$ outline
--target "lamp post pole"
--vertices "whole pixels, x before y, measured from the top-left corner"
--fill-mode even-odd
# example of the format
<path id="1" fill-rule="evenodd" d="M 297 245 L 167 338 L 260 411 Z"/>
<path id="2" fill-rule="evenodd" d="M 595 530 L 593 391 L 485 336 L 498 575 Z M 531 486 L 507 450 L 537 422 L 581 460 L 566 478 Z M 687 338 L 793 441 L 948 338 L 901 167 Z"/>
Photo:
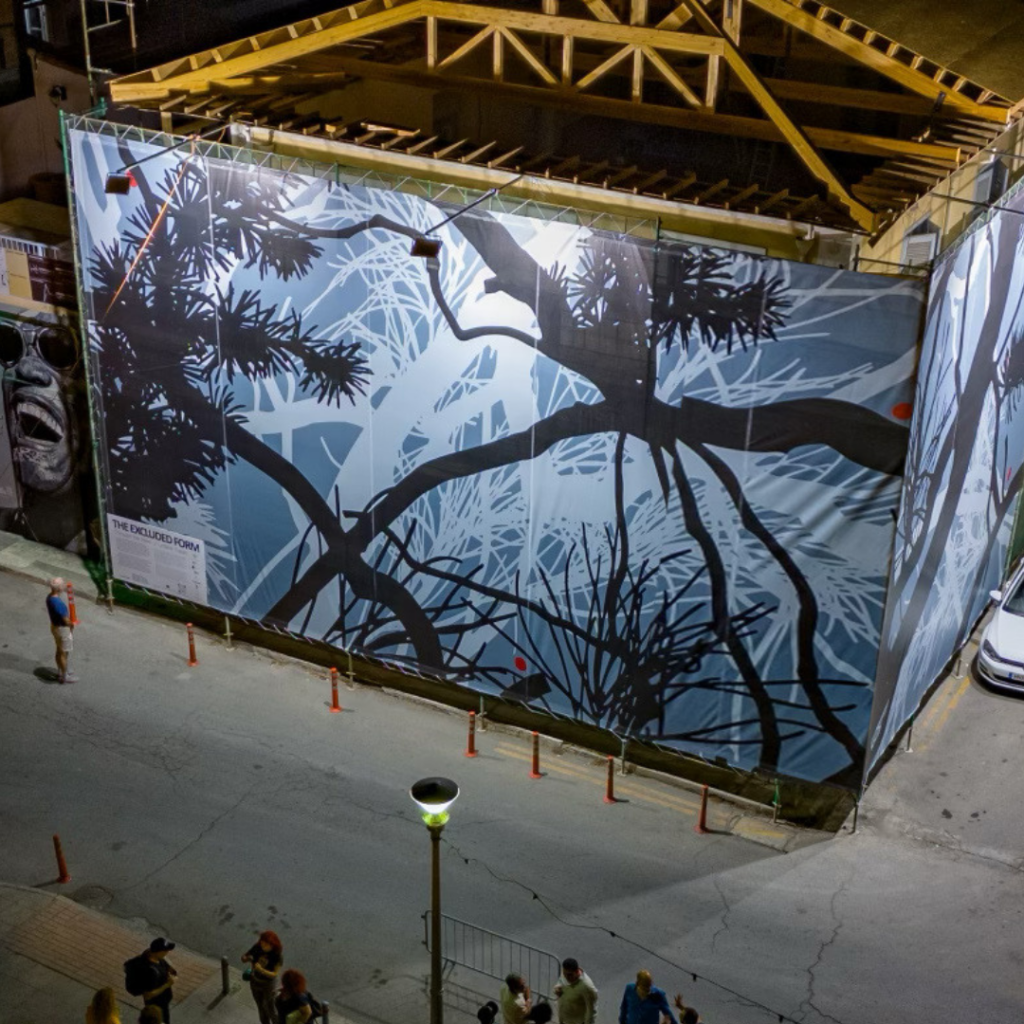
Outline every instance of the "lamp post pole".
<path id="1" fill-rule="evenodd" d="M 430 1008 L 430 1024 L 443 1024 L 442 958 L 442 933 L 440 880 L 440 844 L 442 832 L 449 816 L 447 810 L 459 795 L 459 786 L 450 779 L 438 777 L 421 779 L 410 788 L 410 795 L 422 812 L 422 817 L 431 837 L 431 869 L 430 938 L 431 968 L 429 1002 Z"/>
<path id="2" fill-rule="evenodd" d="M 440 841 L 444 823 L 427 825 L 431 839 L 431 977 L 430 1000 L 430 1024 L 443 1024 L 441 925 L 440 866 Z"/>

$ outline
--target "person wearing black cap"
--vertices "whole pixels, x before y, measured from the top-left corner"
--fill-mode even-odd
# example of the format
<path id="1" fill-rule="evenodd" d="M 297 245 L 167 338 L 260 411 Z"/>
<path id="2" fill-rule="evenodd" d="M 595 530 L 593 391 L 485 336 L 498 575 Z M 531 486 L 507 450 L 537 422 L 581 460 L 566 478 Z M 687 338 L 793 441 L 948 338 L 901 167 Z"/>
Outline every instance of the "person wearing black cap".
<path id="1" fill-rule="evenodd" d="M 149 948 L 139 959 L 144 964 L 145 975 L 139 976 L 143 986 L 142 996 L 146 1006 L 157 1006 L 161 1011 L 164 1024 L 170 1024 L 170 1008 L 173 992 L 173 979 L 177 976 L 177 972 L 166 960 L 167 953 L 175 948 L 175 943 L 167 941 L 163 936 L 151 941 Z"/>

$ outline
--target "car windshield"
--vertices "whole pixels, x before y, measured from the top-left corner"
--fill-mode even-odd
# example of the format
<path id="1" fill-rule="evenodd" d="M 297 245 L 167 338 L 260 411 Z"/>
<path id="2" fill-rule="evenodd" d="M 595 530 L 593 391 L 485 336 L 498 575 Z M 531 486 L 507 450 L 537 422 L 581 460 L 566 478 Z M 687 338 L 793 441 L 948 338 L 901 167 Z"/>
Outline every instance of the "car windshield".
<path id="1" fill-rule="evenodd" d="M 1005 599 L 1003 603 L 1003 610 L 1019 616 L 1024 616 L 1024 577 L 1022 577 Z"/>

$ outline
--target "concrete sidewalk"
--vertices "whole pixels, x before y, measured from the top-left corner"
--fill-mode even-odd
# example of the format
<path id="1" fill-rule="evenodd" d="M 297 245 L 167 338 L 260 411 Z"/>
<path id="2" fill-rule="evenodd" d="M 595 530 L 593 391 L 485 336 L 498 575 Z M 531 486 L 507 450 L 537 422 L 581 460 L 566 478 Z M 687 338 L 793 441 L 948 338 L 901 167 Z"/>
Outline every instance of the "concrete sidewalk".
<path id="1" fill-rule="evenodd" d="M 60 576 L 73 583 L 76 594 L 89 601 L 95 601 L 98 595 L 97 587 L 83 559 L 76 555 L 40 544 L 7 532 L 0 531 L 0 569 L 41 581 Z"/>
<path id="2" fill-rule="evenodd" d="M 3 993 L 4 1024 L 46 1024 L 50 1022 L 82 1020 L 95 990 L 109 985 L 118 994 L 123 1024 L 136 1020 L 143 1000 L 125 993 L 123 962 L 146 948 L 156 932 L 140 923 L 130 923 L 81 905 L 64 896 L 41 889 L 0 883 L 0 989 Z M 178 971 L 172 1006 L 173 1024 L 216 1022 L 222 1024 L 253 1024 L 256 1014 L 252 998 L 239 970 L 229 968 L 229 994 L 223 995 L 221 963 L 190 951 L 180 943 L 168 959 Z"/>

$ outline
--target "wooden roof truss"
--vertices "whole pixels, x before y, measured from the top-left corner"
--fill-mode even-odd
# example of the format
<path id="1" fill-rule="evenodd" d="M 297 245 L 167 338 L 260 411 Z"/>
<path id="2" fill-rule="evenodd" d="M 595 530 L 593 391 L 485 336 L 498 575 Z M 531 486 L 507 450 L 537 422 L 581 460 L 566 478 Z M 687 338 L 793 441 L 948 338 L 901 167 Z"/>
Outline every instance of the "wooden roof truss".
<path id="1" fill-rule="evenodd" d="M 208 117 L 239 120 L 403 152 L 546 175 L 680 200 L 794 216 L 796 210 L 871 233 L 1000 133 L 1010 117 L 1010 101 L 814 0 L 682 0 L 674 7 L 665 0 L 532 0 L 532 6 L 434 0 L 362 0 L 347 7 L 118 79 L 111 84 L 113 100 Z M 497 141 L 440 140 L 415 130 L 403 134 L 334 123 L 294 112 L 305 102 L 363 77 L 407 84 L 487 90 L 542 105 L 567 106 L 584 113 L 787 145 L 821 188 L 821 197 L 762 192 L 760 181 L 692 181 L 656 167 L 624 168 L 528 154 L 522 146 L 503 149 Z M 862 89 L 764 72 L 766 54 L 778 65 L 821 52 L 822 46 L 892 84 Z M 924 124 L 918 133 L 847 130 L 830 125 L 828 107 L 873 111 L 898 123 Z M 871 157 L 873 170 L 855 180 L 843 180 L 825 152 Z M 723 96 L 743 92 L 743 113 L 723 110 Z"/>

